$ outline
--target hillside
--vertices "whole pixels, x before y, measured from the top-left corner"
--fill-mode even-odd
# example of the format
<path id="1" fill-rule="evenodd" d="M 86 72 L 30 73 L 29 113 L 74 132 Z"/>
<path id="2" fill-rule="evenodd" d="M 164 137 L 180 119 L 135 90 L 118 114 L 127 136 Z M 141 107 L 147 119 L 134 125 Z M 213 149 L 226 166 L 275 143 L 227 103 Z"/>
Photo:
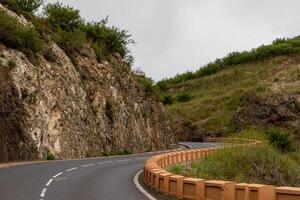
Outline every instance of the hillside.
<path id="1" fill-rule="evenodd" d="M 208 136 L 223 136 L 242 133 L 249 134 L 258 134 L 271 127 L 278 128 L 291 133 L 299 140 L 300 138 L 300 55 L 296 52 L 288 55 L 275 54 L 262 59 L 253 60 L 239 64 L 222 65 L 225 62 L 216 61 L 223 67 L 210 73 L 200 75 L 199 71 L 210 71 L 210 64 L 194 73 L 190 72 L 159 82 L 158 86 L 164 90 L 164 101 L 167 105 L 167 112 L 171 122 L 177 140 L 191 140 L 198 141 Z M 190 74 L 189 78 L 186 78 L 186 74 Z"/>
<path id="2" fill-rule="evenodd" d="M 173 141 L 173 135 L 162 105 L 154 98 L 148 95 L 130 68 L 131 57 L 126 45 L 132 42 L 127 32 L 114 27 L 107 26 L 107 20 L 98 23 L 94 22 L 85 22 L 80 16 L 78 10 L 57 3 L 47 5 L 44 17 L 36 17 L 28 7 L 17 6 L 8 0 L 2 7 L 0 3 L 0 162 L 41 159 L 51 156 L 61 159 L 101 156 L 111 153 L 123 153 L 162 150 L 169 148 Z"/>

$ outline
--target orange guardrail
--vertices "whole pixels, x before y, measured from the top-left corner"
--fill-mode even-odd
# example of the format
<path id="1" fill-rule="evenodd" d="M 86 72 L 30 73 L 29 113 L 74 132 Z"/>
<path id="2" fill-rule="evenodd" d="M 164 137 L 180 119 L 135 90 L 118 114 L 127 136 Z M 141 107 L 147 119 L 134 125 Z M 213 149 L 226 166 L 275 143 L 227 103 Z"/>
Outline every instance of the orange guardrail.
<path id="1" fill-rule="evenodd" d="M 154 156 L 145 161 L 144 166 L 144 182 L 153 189 L 161 192 L 169 196 L 174 196 L 183 199 L 206 200 L 300 200 L 300 188 L 288 187 L 277 187 L 269 185 L 256 184 L 238 183 L 232 181 L 212 180 L 207 180 L 176 175 L 166 171 L 165 168 L 178 163 L 200 159 L 219 150 L 221 147 L 215 147 L 211 148 L 177 151 Z M 252 146 L 259 145 L 261 142 L 257 140 L 253 140 L 234 138 L 211 138 L 206 140 L 209 142 L 228 143 L 232 143 L 237 146 Z"/>

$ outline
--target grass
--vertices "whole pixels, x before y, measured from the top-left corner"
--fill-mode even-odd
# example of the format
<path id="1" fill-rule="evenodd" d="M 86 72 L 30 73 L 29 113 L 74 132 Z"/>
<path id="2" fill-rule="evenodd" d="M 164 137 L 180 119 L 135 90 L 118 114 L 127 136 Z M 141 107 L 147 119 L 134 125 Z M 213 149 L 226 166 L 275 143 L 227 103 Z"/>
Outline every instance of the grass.
<path id="1" fill-rule="evenodd" d="M 290 94 L 299 93 L 299 89 L 300 80 L 298 76 L 300 72 L 298 62 L 300 56 L 288 57 L 283 56 L 253 63 L 237 65 L 209 76 L 184 82 L 170 86 L 164 95 L 168 95 L 168 98 L 175 99 L 184 92 L 193 98 L 186 102 L 173 101 L 172 104 L 167 104 L 167 112 L 174 131 L 176 130 L 186 122 L 190 122 L 199 128 L 205 129 L 208 134 L 217 135 L 226 135 L 237 130 L 233 119 L 235 113 L 238 108 L 247 105 L 247 98 L 264 98 L 276 94 Z M 277 78 L 276 82 L 272 81 Z"/>
<path id="2" fill-rule="evenodd" d="M 300 165 L 299 152 L 290 154 L 283 154 L 266 144 L 254 148 L 252 147 L 231 147 L 222 149 L 216 153 L 208 156 L 198 161 L 193 162 L 189 168 L 182 165 L 172 167 L 168 170 L 173 173 L 185 175 L 198 178 L 214 180 L 226 180 L 239 182 L 254 183 L 268 184 L 280 186 L 287 186 L 300 187 Z"/>

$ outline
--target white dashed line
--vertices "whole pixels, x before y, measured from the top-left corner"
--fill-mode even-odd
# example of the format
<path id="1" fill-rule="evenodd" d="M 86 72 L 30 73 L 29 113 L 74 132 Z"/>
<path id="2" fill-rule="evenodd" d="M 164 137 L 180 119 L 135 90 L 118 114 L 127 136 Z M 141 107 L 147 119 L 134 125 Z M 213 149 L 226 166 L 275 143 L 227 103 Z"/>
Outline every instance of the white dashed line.
<path id="1" fill-rule="evenodd" d="M 130 159 L 125 159 L 121 160 L 116 160 L 119 162 L 124 162 L 132 160 Z"/>
<path id="2" fill-rule="evenodd" d="M 93 163 L 91 164 L 83 165 L 81 166 L 82 168 L 92 166 L 96 164 Z"/>
<path id="3" fill-rule="evenodd" d="M 78 167 L 76 167 L 72 168 L 65 171 L 68 172 L 78 169 Z"/>
<path id="4" fill-rule="evenodd" d="M 62 172 L 61 172 L 57 174 L 52 177 L 55 178 L 61 175 L 62 174 L 64 173 Z"/>
<path id="5" fill-rule="evenodd" d="M 50 179 L 46 184 L 46 187 L 49 187 L 51 184 L 53 180 L 54 179 Z"/>
<path id="6" fill-rule="evenodd" d="M 106 161 L 104 162 L 98 162 L 98 164 L 101 164 L 99 165 L 104 164 L 108 164 L 113 162 L 111 161 Z"/>
<path id="7" fill-rule="evenodd" d="M 47 189 L 45 188 L 44 187 L 40 196 L 41 197 L 45 197 L 45 196 Z"/>

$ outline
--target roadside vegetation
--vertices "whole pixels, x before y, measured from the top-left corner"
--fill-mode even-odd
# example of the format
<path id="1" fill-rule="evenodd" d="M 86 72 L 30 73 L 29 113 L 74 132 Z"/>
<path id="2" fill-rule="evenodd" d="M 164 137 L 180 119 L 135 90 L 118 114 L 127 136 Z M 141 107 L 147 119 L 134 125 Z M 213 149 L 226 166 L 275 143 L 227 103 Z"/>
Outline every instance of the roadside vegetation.
<path id="1" fill-rule="evenodd" d="M 283 131 L 272 129 L 266 135 L 266 139 L 262 145 L 255 147 L 230 147 L 224 148 L 215 153 L 204 158 L 198 161 L 195 161 L 188 165 L 184 165 L 178 164 L 170 168 L 169 171 L 176 174 L 182 174 L 188 176 L 206 179 L 217 180 L 227 180 L 239 182 L 254 183 L 268 184 L 280 186 L 289 186 L 300 187 L 300 150 L 295 149 L 290 138 L 288 137 L 287 133 L 281 132 Z"/>
<path id="2" fill-rule="evenodd" d="M 18 22 L 14 17 L 8 15 L 3 11 L 0 12 L 0 39 L 9 47 L 18 49 L 27 54 L 35 54 L 45 50 L 42 45 L 48 41 L 50 41 L 48 35 L 63 49 L 73 61 L 77 54 L 81 54 L 82 49 L 87 45 L 93 48 L 96 54 L 98 61 L 101 62 L 114 53 L 118 53 L 123 58 L 127 61 L 128 65 L 132 65 L 133 59 L 127 46 L 135 42 L 131 39 L 131 35 L 125 30 L 122 30 L 117 27 L 109 25 L 107 18 L 98 22 L 86 22 L 80 15 L 79 10 L 59 3 L 51 3 L 44 6 L 42 16 L 36 16 L 35 11 L 39 9 L 39 7 L 43 5 L 44 1 L 40 0 L 2 0 L 1 3 L 5 6 L 18 14 L 23 16 L 35 26 L 31 27 L 25 27 Z"/>

